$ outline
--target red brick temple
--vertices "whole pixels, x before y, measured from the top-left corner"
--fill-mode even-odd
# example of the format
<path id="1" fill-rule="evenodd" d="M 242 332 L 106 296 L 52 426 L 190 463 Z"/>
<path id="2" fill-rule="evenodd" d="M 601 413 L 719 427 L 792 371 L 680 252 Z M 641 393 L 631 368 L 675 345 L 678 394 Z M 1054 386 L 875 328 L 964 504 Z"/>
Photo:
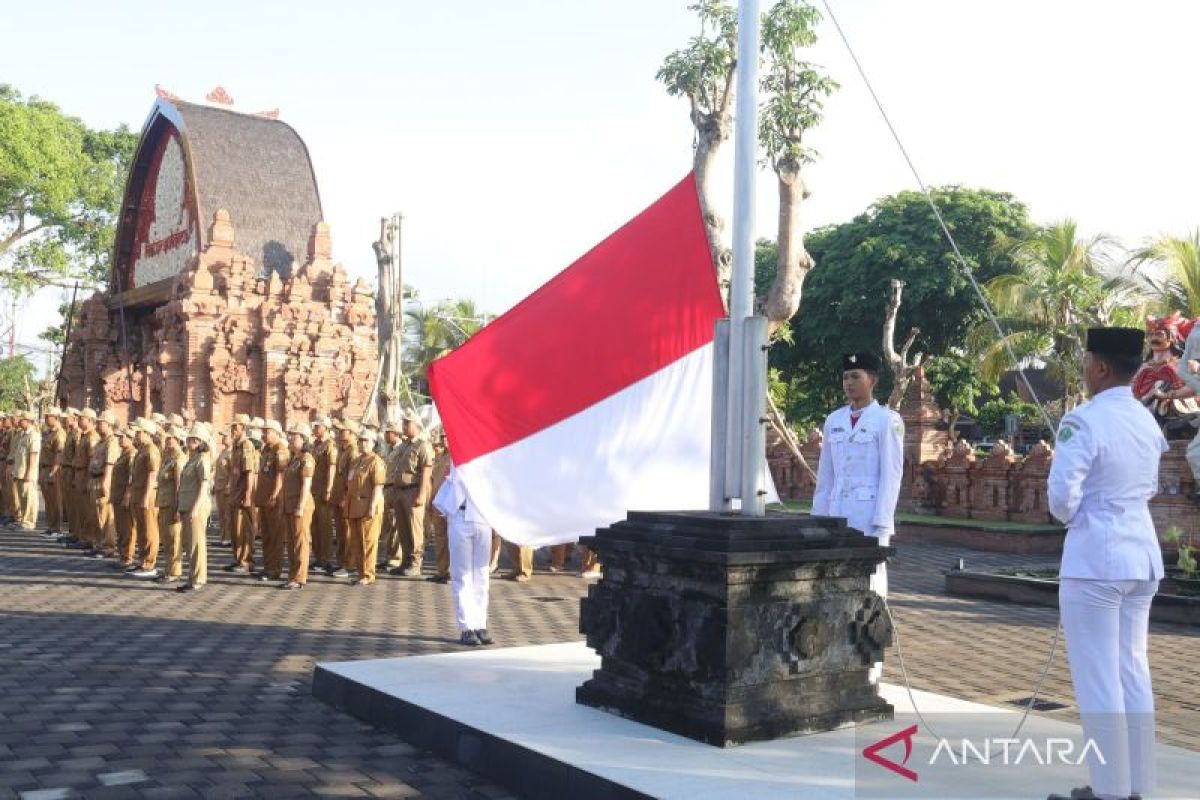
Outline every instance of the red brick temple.
<path id="1" fill-rule="evenodd" d="M 224 426 L 237 412 L 289 422 L 328 412 L 359 418 L 365 409 L 378 366 L 373 291 L 361 278 L 351 284 L 342 265 L 332 262 L 330 237 L 307 147 L 293 129 L 270 114 L 244 114 L 226 108 L 187 103 L 161 90 L 143 130 L 125 191 L 108 289 L 85 301 L 65 355 L 59 401 L 64 405 L 115 410 L 121 418 L 193 408 L 198 418 Z M 208 99 L 229 103 L 224 91 L 215 91 Z"/>

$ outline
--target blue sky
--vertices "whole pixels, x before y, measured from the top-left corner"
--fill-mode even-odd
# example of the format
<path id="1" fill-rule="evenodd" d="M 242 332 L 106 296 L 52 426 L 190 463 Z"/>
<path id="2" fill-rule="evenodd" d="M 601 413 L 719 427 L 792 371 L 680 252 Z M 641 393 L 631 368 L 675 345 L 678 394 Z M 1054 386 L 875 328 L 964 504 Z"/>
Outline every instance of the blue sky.
<path id="1" fill-rule="evenodd" d="M 92 125 L 140 127 L 153 102 L 155 82 L 192 101 L 220 83 L 244 112 L 277 107 L 310 146 L 337 256 L 352 273 L 372 276 L 378 217 L 399 210 L 406 215 L 405 276 L 428 300 L 466 295 L 493 312 L 507 309 L 668 188 L 690 168 L 691 131 L 684 101 L 668 98 L 653 76 L 664 55 L 698 30 L 684 0 L 377 2 L 78 2 L 46 1 L 7 8 L 0 80 L 54 101 Z M 1140 2 L 995 0 L 834 0 L 833 5 L 927 182 L 977 185 L 1016 193 L 1042 222 L 1072 214 L 1087 231 L 1108 231 L 1133 244 L 1162 231 L 1182 232 L 1200 223 L 1194 191 L 1200 185 L 1193 34 L 1200 26 L 1200 4 L 1154 0 Z M 879 197 L 914 185 L 828 21 L 812 57 L 843 83 L 811 141 L 823 157 L 806 175 L 813 193 L 804 215 L 811 226 L 847 220 Z M 772 236 L 776 210 L 774 177 L 764 171 L 759 180 L 759 232 Z M 32 301 L 18 332 L 32 342 L 58 297 L 51 291 Z"/>

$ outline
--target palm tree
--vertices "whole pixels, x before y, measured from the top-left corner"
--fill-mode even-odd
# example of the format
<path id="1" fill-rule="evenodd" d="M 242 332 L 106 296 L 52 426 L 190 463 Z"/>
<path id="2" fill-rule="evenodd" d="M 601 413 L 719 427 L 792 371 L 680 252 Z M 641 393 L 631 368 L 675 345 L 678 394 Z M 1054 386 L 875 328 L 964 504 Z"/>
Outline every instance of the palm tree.
<path id="1" fill-rule="evenodd" d="M 1133 273 L 1141 278 L 1147 286 L 1151 295 L 1157 300 L 1161 311 L 1167 313 L 1178 311 L 1190 318 L 1200 317 L 1200 227 L 1182 237 L 1164 235 L 1152 240 L 1132 255 L 1130 265 Z M 1148 275 L 1144 269 L 1149 266 L 1158 266 L 1161 270 L 1161 275 Z"/>
<path id="2" fill-rule="evenodd" d="M 1041 362 L 1065 387 L 1068 406 L 1082 397 L 1081 371 L 1086 327 L 1129 322 L 1141 299 L 1135 282 L 1116 273 L 1112 256 L 1116 248 L 1114 241 L 1104 233 L 1081 239 L 1075 220 L 1066 219 L 1046 227 L 1012 247 L 1011 256 L 1017 271 L 991 280 L 984 289 L 1006 333 L 1000 338 L 988 321 L 972 333 L 972 343 L 982 355 L 981 373 L 985 381 L 997 382 L 1002 373 L 1014 366 L 1011 355 L 1020 363 Z"/>
<path id="3" fill-rule="evenodd" d="M 473 300 L 467 299 L 443 300 L 428 309 L 422 305 L 406 310 L 404 353 L 405 370 L 418 393 L 428 397 L 427 370 L 433 361 L 455 349 L 490 321 L 490 316 L 479 312 Z"/>

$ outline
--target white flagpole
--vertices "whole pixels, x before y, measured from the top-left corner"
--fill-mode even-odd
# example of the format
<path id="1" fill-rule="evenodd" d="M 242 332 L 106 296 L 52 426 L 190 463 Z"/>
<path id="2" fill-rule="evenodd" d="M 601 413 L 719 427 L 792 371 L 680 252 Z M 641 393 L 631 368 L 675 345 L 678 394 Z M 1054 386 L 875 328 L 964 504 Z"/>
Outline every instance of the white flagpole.
<path id="1" fill-rule="evenodd" d="M 742 515 L 761 516 L 765 513 L 760 491 L 765 455 L 755 443 L 762 439 L 761 401 L 748 395 L 747 385 L 758 385 L 759 358 L 747 358 L 747 353 L 756 354 L 755 344 L 747 341 L 748 337 L 761 338 L 760 327 L 747 323 L 753 312 L 754 278 L 755 179 L 757 170 L 758 64 L 760 16 L 758 0 L 739 0 L 735 122 L 735 160 L 733 242 L 733 257 L 730 306 L 730 329 L 726 444 L 725 497 L 740 497 Z"/>

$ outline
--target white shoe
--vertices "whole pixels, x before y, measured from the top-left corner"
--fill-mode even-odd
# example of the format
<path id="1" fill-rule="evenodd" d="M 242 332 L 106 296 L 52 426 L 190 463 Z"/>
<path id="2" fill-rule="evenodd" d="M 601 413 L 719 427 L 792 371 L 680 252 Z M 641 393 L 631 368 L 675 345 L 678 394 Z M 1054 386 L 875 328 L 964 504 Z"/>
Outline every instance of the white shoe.
<path id="1" fill-rule="evenodd" d="M 155 578 L 159 576 L 159 570 L 155 569 L 151 569 L 147 570 L 139 570 L 129 574 L 136 578 Z"/>
<path id="2" fill-rule="evenodd" d="M 600 569 L 593 568 L 579 573 L 579 578 L 586 580 L 596 580 L 602 578 L 602 573 Z"/>

